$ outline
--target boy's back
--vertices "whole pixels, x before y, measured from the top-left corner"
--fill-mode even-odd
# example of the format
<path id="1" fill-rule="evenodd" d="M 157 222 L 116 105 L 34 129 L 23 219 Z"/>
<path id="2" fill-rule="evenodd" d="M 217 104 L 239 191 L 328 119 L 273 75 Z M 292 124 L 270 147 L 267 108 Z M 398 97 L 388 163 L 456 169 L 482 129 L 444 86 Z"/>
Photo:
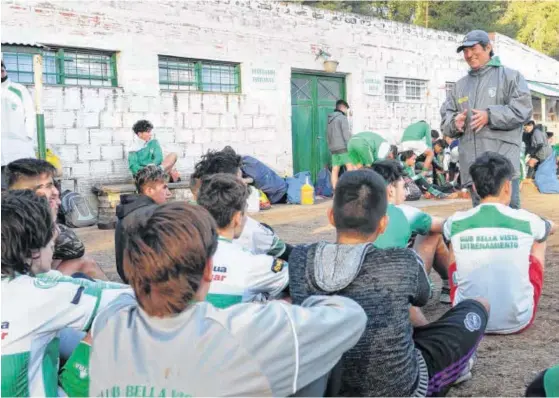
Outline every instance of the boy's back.
<path id="1" fill-rule="evenodd" d="M 543 269 L 530 254 L 535 241 L 544 241 L 549 233 L 549 224 L 539 217 L 524 210 L 516 210 L 502 204 L 494 203 L 486 203 L 467 211 L 456 213 L 447 220 L 444 227 L 444 236 L 451 241 L 456 260 L 456 265 L 451 266 L 451 279 L 453 283 L 452 296 L 454 305 L 467 298 L 481 296 L 488 299 L 493 309 L 487 328 L 487 332 L 500 333 L 513 333 L 521 330 L 529 324 L 535 311 L 534 289 L 543 282 Z"/>
<path id="2" fill-rule="evenodd" d="M 341 394 L 347 396 L 393 396 L 423 394 L 427 392 L 428 375 L 421 354 L 414 348 L 413 333 L 409 312 L 410 305 L 425 305 L 429 297 L 430 291 L 428 280 L 420 260 L 410 249 L 377 249 L 370 245 L 340 245 L 321 243 L 295 248 L 290 257 L 290 292 L 294 303 L 300 303 L 310 295 L 336 293 L 353 299 L 361 305 L 368 316 L 367 328 L 363 336 L 354 348 L 348 351 L 343 357 L 344 369 Z"/>
<path id="3" fill-rule="evenodd" d="M 288 285 L 288 266 L 284 261 L 265 254 L 257 255 L 246 250 L 236 243 L 220 237 L 217 250 L 213 260 L 213 280 L 207 298 L 215 307 L 224 308 L 243 302 L 266 300 L 270 297 L 277 297 Z"/>

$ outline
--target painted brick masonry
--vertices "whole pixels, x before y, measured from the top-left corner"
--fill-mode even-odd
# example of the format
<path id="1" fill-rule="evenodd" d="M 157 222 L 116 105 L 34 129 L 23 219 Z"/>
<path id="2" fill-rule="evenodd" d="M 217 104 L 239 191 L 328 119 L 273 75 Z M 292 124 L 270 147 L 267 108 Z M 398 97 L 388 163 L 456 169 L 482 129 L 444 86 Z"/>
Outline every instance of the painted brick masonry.
<path id="1" fill-rule="evenodd" d="M 54 45 L 102 49 L 118 52 L 117 60 L 119 88 L 45 87 L 44 108 L 47 131 L 47 142 L 63 159 L 66 177 L 77 179 L 77 188 L 88 195 L 94 183 L 120 181 L 130 177 L 126 165 L 126 149 L 132 138 L 132 123 L 144 117 L 155 124 L 154 132 L 165 152 L 174 151 L 179 154 L 178 169 L 187 177 L 194 164 L 205 151 L 231 145 L 241 153 L 257 156 L 283 174 L 292 171 L 290 76 L 293 70 L 322 70 L 322 61 L 314 59 L 318 49 L 324 49 L 340 62 L 338 72 L 346 74 L 347 96 L 353 110 L 353 132 L 372 129 L 395 141 L 409 123 L 423 118 L 436 127 L 440 123 L 439 108 L 445 97 L 445 82 L 454 82 L 466 73 L 466 65 L 455 49 L 462 37 L 449 33 L 354 15 L 317 10 L 294 3 L 234 0 L 185 1 L 181 2 L 147 0 L 97 3 L 94 8 L 87 2 L 71 1 L 60 2 L 21 0 L 2 2 L 2 38 L 4 42 L 37 42 Z M 158 55 L 241 62 L 242 94 L 227 94 L 172 92 L 161 91 L 158 82 Z M 505 64 L 521 70 L 528 79 L 559 83 L 559 63 L 506 37 L 496 35 L 496 51 Z M 428 81 L 427 97 L 422 102 L 394 103 L 385 101 L 384 95 L 365 95 L 364 81 L 367 71 L 382 76 L 420 79 Z M 252 68 L 267 68 L 275 70 L 276 81 L 274 90 L 263 90 L 251 82 Z"/>

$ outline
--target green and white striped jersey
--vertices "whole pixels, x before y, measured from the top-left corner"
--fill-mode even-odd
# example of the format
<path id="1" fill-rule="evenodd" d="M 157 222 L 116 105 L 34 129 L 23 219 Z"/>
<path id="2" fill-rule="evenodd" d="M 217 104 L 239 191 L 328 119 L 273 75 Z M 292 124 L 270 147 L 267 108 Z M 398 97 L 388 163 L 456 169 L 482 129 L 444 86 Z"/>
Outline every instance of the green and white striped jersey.
<path id="1" fill-rule="evenodd" d="M 59 356 L 59 332 L 66 327 L 85 331 L 89 329 L 96 314 L 122 293 L 131 290 L 127 285 L 67 277 L 54 270 L 37 276 L 19 275 L 13 278 L 2 278 L 1 285 L 2 308 L 1 319 L 1 346 L 2 350 L 1 363 L 1 396 L 57 396 Z"/>
<path id="2" fill-rule="evenodd" d="M 220 237 L 217 250 L 213 258 L 213 278 L 207 298 L 210 303 L 219 308 L 225 308 L 242 302 L 261 301 L 278 296 L 288 286 L 288 267 L 285 261 L 263 254 L 254 254 L 242 247 L 238 243 L 230 241 Z"/>

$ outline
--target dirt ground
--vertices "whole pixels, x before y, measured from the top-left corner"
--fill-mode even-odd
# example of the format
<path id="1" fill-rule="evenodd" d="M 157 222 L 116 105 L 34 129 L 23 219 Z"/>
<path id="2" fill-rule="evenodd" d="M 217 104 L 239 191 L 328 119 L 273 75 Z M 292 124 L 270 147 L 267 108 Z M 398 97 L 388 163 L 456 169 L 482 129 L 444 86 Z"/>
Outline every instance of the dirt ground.
<path id="1" fill-rule="evenodd" d="M 548 242 L 544 287 L 536 320 L 533 326 L 520 335 L 504 336 L 486 336 L 478 349 L 478 361 L 473 371 L 473 379 L 451 390 L 449 395 L 460 396 L 520 396 L 524 394 L 525 388 L 538 372 L 559 362 L 559 234 L 555 234 Z M 279 236 L 289 243 L 296 244 L 335 239 L 334 230 L 327 224 L 326 209 L 330 206 L 330 202 L 324 202 L 311 207 L 289 206 L 277 206 L 270 211 L 259 213 L 255 218 L 274 227 Z M 111 280 L 119 281 L 114 264 L 114 232 L 88 228 L 77 231 L 86 243 L 87 253 L 96 259 Z M 522 191 L 522 204 L 525 209 L 550 219 L 559 225 L 559 195 L 541 195 L 531 190 Z M 454 211 L 466 209 L 471 206 L 470 201 L 436 202 L 421 202 L 416 204 L 430 214 L 445 217 L 451 215 Z M 424 309 L 428 319 L 435 320 L 449 308 L 439 303 L 436 295 Z M 433 272 L 433 280 L 438 284 L 437 276 Z"/>

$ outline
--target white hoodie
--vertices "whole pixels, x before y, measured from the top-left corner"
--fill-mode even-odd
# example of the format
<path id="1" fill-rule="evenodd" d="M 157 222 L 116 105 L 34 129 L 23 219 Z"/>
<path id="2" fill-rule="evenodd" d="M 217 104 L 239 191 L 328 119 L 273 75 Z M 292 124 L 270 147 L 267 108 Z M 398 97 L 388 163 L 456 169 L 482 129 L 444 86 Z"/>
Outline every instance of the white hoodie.
<path id="1" fill-rule="evenodd" d="M 1 165 L 4 166 L 13 161 L 23 158 L 35 158 L 36 124 L 35 114 L 32 99 L 27 89 L 22 85 L 8 79 L 1 84 L 2 115 L 1 118 Z"/>

